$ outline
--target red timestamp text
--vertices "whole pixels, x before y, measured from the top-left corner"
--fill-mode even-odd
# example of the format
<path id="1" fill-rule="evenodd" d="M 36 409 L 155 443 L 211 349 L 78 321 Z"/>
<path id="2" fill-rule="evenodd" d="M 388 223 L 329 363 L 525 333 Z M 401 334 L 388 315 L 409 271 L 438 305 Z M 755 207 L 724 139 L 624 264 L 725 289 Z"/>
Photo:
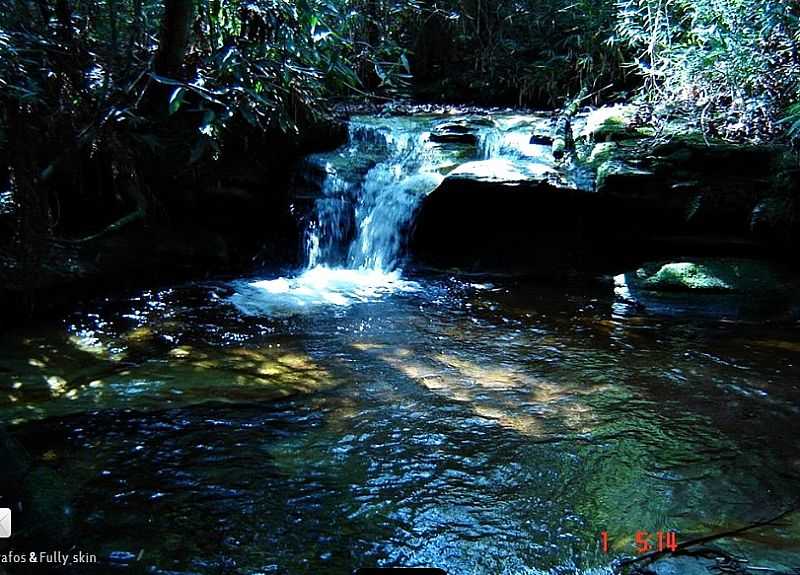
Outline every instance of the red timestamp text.
<path id="1" fill-rule="evenodd" d="M 632 538 L 632 543 L 634 550 L 637 554 L 642 554 L 654 551 L 660 552 L 669 551 L 674 553 L 678 547 L 677 533 L 674 531 L 657 531 L 653 533 L 639 529 Z M 609 552 L 609 543 L 610 541 L 608 531 L 602 531 L 600 534 L 600 547 L 602 552 L 606 554 Z"/>

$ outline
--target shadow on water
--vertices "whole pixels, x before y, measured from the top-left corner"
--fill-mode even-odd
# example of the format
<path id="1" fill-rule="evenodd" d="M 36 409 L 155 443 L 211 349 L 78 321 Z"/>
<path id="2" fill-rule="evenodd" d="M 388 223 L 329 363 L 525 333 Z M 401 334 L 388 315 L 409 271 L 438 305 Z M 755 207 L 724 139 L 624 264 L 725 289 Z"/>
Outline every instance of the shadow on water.
<path id="1" fill-rule="evenodd" d="M 3 469 L 4 502 L 21 505 L 15 549 L 60 548 L 96 553 L 103 563 L 66 569 L 66 573 L 181 573 L 185 574 L 350 573 L 356 566 L 439 566 L 453 575 L 608 574 L 615 559 L 632 554 L 636 531 L 675 530 L 680 542 L 696 534 L 738 527 L 788 507 L 800 491 L 800 457 L 797 452 L 800 356 L 796 323 L 731 321 L 730 302 L 698 309 L 661 301 L 657 316 L 610 284 L 551 287 L 501 279 L 465 281 L 421 274 L 409 279 L 392 271 L 403 258 L 403 233 L 419 200 L 452 168 L 472 158 L 542 158 L 549 148 L 529 145 L 530 124 L 513 117 L 477 124 L 476 145 L 445 150 L 431 135 L 455 120 L 438 117 L 436 127 L 411 119 L 364 119 L 351 123 L 351 143 L 343 149 L 309 159 L 308 268 L 295 276 L 182 286 L 88 305 L 57 325 L 42 326 L 1 336 L 0 414 L 8 429 L 1 447 L 13 464 Z M 795 514 L 785 526 L 760 530 L 724 544 L 759 567 L 786 573 L 800 567 L 800 518 Z M 599 532 L 609 532 L 609 554 L 601 552 Z"/>
<path id="2" fill-rule="evenodd" d="M 96 572 L 108 572 L 110 557 L 132 572 L 150 567 L 186 573 L 347 573 L 361 565 L 437 565 L 456 573 L 605 573 L 614 557 L 632 554 L 635 531 L 677 530 L 679 539 L 741 525 L 791 505 L 800 487 L 800 461 L 796 448 L 798 398 L 796 328 L 643 316 L 604 287 L 561 290 L 498 281 L 488 284 L 419 277 L 416 289 L 340 305 L 328 304 L 281 315 L 244 315 L 228 301 L 236 288 L 222 285 L 190 286 L 98 306 L 68 319 L 65 329 L 9 336 L 4 343 L 2 412 L 15 441 L 27 451 L 26 486 L 48 485 L 49 489 L 21 495 L 34 508 L 52 510 L 21 524 L 16 549 L 41 545 L 35 521 L 49 519 L 60 532 L 47 534 L 53 545 L 97 553 L 105 563 Z M 790 527 L 762 531 L 728 545 L 765 566 L 783 569 L 800 566 L 796 519 Z M 598 533 L 609 531 L 611 554 L 600 553 Z"/>

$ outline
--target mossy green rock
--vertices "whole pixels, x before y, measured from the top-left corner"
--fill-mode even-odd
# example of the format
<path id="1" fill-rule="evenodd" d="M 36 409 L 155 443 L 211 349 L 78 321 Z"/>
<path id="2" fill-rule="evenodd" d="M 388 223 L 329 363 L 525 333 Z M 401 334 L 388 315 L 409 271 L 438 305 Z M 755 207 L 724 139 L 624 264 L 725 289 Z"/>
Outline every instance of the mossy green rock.
<path id="1" fill-rule="evenodd" d="M 656 134 L 651 128 L 634 127 L 634 123 L 636 112 L 636 106 L 614 106 L 601 108 L 590 113 L 586 120 L 586 124 L 580 134 L 580 138 L 598 143 L 607 142 L 616 142 L 624 140 L 644 138 Z"/>
<path id="2" fill-rule="evenodd" d="M 701 262 L 682 262 L 668 263 L 658 266 L 646 266 L 638 270 L 635 275 L 640 288 L 653 291 L 696 291 L 740 293 L 761 292 L 785 289 L 785 283 L 779 274 L 766 263 L 747 260 L 709 260 Z"/>
<path id="3" fill-rule="evenodd" d="M 588 164 L 593 167 L 598 168 L 606 162 L 616 158 L 619 152 L 619 148 L 617 144 L 612 142 L 603 142 L 593 146 L 587 160 Z"/>

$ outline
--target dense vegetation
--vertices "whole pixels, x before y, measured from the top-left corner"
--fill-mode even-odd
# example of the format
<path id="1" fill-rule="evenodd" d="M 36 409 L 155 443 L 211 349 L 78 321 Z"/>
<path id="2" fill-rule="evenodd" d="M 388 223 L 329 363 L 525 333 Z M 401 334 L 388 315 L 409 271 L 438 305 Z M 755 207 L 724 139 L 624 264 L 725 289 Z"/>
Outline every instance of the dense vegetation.
<path id="1" fill-rule="evenodd" d="M 205 213 L 192 206 L 204 206 L 214 190 L 258 184 L 261 195 L 265 177 L 275 185 L 265 195 L 277 199 L 290 160 L 303 150 L 331 144 L 336 139 L 325 123 L 333 104 L 342 99 L 362 98 L 380 101 L 402 98 L 555 108 L 582 92 L 587 103 L 637 99 L 648 103 L 655 119 L 683 117 L 711 135 L 750 140 L 783 138 L 800 134 L 800 7 L 791 0 L 363 0 L 11 0 L 0 14 L 0 162 L 3 178 L 0 200 L 0 258 L 7 267 L 38 258 L 32 251 L 48 249 L 54 239 L 72 247 L 142 221 L 173 226 L 242 228 L 241 222 L 224 221 L 213 202 Z"/>
<path id="2" fill-rule="evenodd" d="M 617 31 L 621 40 L 634 49 L 633 62 L 643 82 L 643 92 L 651 102 L 671 112 L 677 108 L 710 124 L 713 131 L 729 137 L 751 139 L 768 138 L 784 130 L 791 119 L 791 132 L 796 133 L 799 127 L 797 102 L 800 88 L 800 5 L 787 0 L 676 1 L 654 0 L 617 0 L 618 14 Z"/>

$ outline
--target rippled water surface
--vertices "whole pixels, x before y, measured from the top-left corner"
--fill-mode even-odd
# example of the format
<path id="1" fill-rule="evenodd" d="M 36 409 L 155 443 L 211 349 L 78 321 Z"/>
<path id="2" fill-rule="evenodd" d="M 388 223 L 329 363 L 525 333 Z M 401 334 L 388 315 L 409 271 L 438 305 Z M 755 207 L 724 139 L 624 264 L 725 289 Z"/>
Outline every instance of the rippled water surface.
<path id="1" fill-rule="evenodd" d="M 608 574 L 620 559 L 633 555 L 636 532 L 674 531 L 680 541 L 734 528 L 795 508 L 800 491 L 800 346 L 794 296 L 647 295 L 621 275 L 616 282 L 550 287 L 517 281 L 401 273 L 406 230 L 420 201 L 456 165 L 480 158 L 550 167 L 549 147 L 530 144 L 530 131 L 549 119 L 505 116 L 492 120 L 431 117 L 353 120 L 348 146 L 309 159 L 304 174 L 312 208 L 305 232 L 307 269 L 284 277 L 268 273 L 232 281 L 185 285 L 82 305 L 61 320 L 0 335 L 0 495 L 14 506 L 16 550 L 69 549 L 95 553 L 102 563 L 66 573 L 237 574 L 348 574 L 360 566 L 437 566 L 454 575 Z M 749 558 L 751 567 L 789 573 L 800 568 L 800 515 L 792 512 L 780 524 L 722 542 L 728 552 Z M 474 144 L 438 145 L 430 136 L 443 122 L 457 128 L 478 126 Z M 600 545 L 602 531 L 609 533 L 608 553 Z"/>
<path id="2" fill-rule="evenodd" d="M 652 316 L 615 294 L 613 284 L 551 288 L 510 281 L 471 282 L 445 277 L 364 277 L 321 272 L 292 282 L 263 277 L 154 291 L 82 307 L 60 323 L 7 333 L 2 339 L 0 415 L 12 440 L 25 450 L 17 464 L 47 488 L 30 497 L 52 517 L 47 528 L 21 515 L 18 545 L 75 546 L 100 556 L 181 573 L 349 573 L 358 566 L 440 566 L 455 574 L 605 573 L 615 559 L 632 554 L 635 531 L 675 530 L 679 541 L 758 520 L 791 506 L 800 492 L 799 418 L 800 356 L 796 324 L 760 325 L 707 318 Z M 752 558 L 752 564 L 786 570 L 800 567 L 799 523 L 795 514 L 780 528 L 761 530 L 726 545 Z M 599 532 L 610 535 L 609 555 L 600 552 Z"/>

